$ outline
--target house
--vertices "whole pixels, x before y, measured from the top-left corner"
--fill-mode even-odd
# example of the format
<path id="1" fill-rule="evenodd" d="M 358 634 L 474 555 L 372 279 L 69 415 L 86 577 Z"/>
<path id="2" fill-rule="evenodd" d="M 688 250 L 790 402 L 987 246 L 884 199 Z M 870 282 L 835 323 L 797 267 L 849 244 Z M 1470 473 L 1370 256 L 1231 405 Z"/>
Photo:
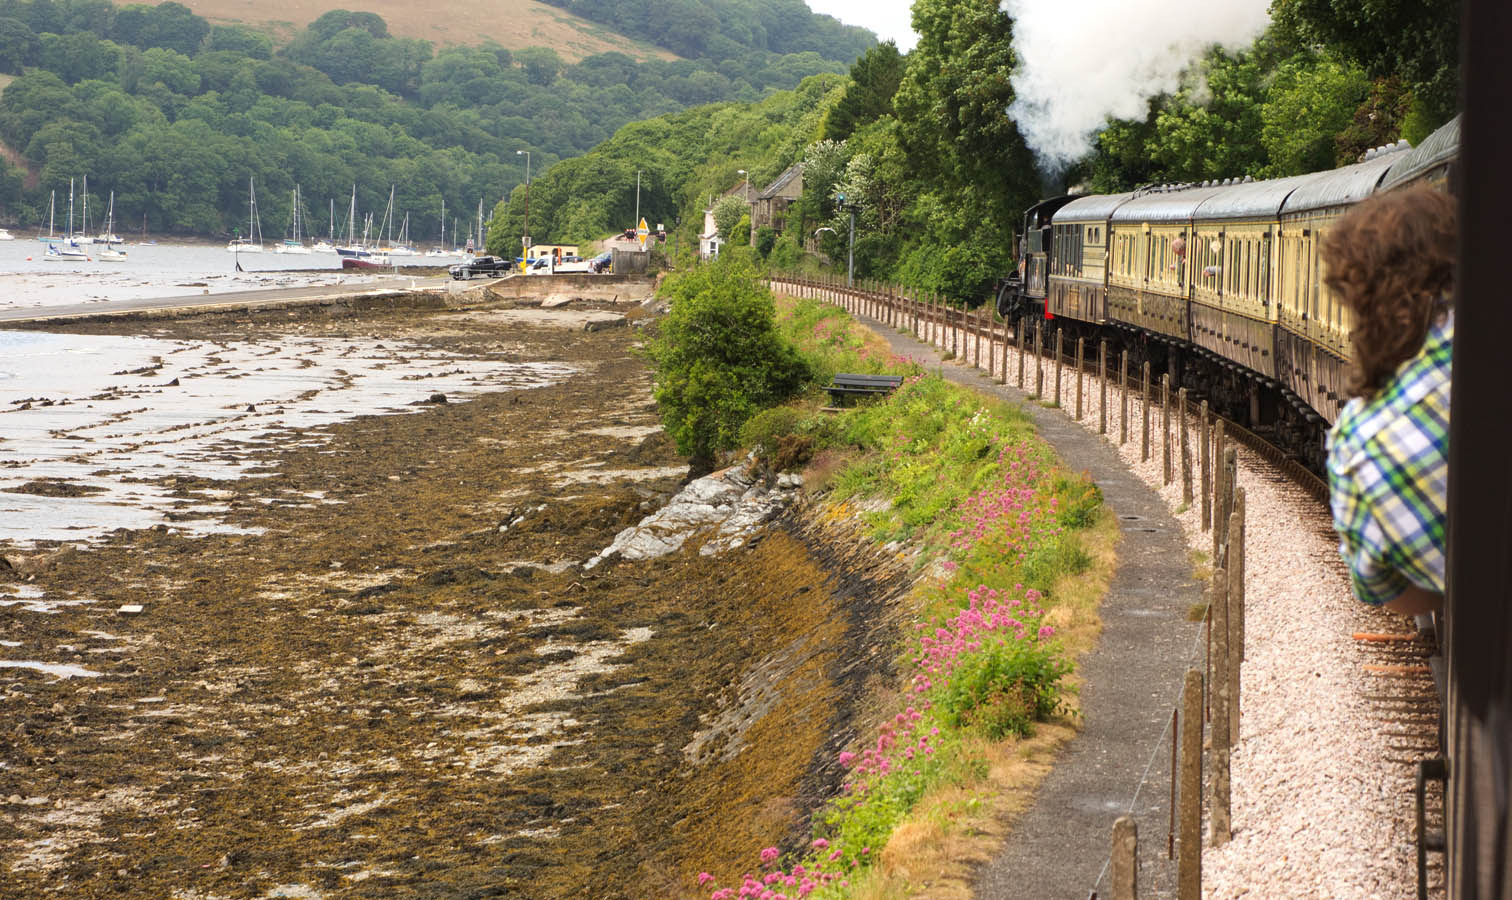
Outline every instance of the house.
<path id="1" fill-rule="evenodd" d="M 781 233 L 786 223 L 787 208 L 803 194 L 802 164 L 798 163 L 789 167 L 772 182 L 752 201 L 751 218 L 753 244 L 757 230 L 763 227 L 770 227 Z"/>
<path id="2" fill-rule="evenodd" d="M 704 221 L 703 228 L 699 236 L 699 255 L 701 259 L 707 260 L 717 257 L 720 245 L 724 242 L 719 235 L 713 217 L 713 208 L 716 201 L 711 196 L 709 205 L 704 211 Z M 749 189 L 743 181 L 728 189 L 720 195 L 720 199 L 729 196 L 736 196 Z"/>
<path id="3" fill-rule="evenodd" d="M 701 259 L 708 260 L 717 257 L 721 242 L 714 220 L 712 207 L 704 210 L 704 222 L 703 229 L 699 236 L 699 255 Z"/>

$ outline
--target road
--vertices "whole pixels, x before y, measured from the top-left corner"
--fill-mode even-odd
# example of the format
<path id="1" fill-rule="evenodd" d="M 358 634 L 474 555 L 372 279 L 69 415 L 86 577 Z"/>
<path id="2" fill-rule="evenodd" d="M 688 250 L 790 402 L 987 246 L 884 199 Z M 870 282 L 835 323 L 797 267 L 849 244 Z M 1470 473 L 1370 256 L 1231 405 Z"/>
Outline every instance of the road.
<path id="1" fill-rule="evenodd" d="M 383 278 L 359 285 L 320 285 L 291 288 L 260 289 L 231 292 L 89 302 L 55 306 L 0 309 L 0 323 L 14 323 L 50 319 L 108 315 L 200 307 L 239 306 L 253 307 L 267 304 L 350 296 L 388 290 L 433 288 L 447 284 L 446 276 L 417 277 L 403 275 Z"/>

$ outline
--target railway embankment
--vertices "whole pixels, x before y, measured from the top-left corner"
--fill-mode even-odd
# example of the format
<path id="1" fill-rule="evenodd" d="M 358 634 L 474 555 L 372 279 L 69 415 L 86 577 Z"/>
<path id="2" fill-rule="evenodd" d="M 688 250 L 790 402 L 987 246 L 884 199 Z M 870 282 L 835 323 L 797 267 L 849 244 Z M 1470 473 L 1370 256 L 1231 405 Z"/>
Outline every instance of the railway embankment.
<path id="1" fill-rule="evenodd" d="M 1351 596 L 1327 511 L 1308 487 L 1299 486 L 1262 456 L 1240 446 L 1236 481 L 1246 494 L 1245 627 L 1238 735 L 1231 762 L 1233 840 L 1203 849 L 1204 892 L 1209 896 L 1347 897 L 1406 896 L 1416 888 L 1413 783 L 1416 759 L 1433 754 L 1436 715 L 1425 652 L 1409 619 L 1362 607 Z M 1210 571 L 1212 538 L 1203 527 L 1200 503 L 1184 499 L 1180 476 L 1180 426 L 1187 423 L 1195 468 L 1198 424 L 1174 413 L 1166 424 L 1157 398 L 1147 415 L 1137 386 L 1125 404 L 1115 382 L 1109 387 L 1105 431 L 1097 385 L 1089 375 L 1080 384 L 1071 365 L 1024 354 L 998 340 L 977 341 L 974 329 L 922 325 L 929 344 L 862 316 L 897 352 L 936 360 L 941 374 L 990 394 L 1025 401 L 1042 432 L 1072 466 L 1085 465 L 1102 486 L 1124 532 L 1120 569 L 1107 599 L 1105 640 L 1086 662 L 1085 730 L 1072 744 L 999 857 L 982 870 L 977 896 L 997 898 L 1067 895 L 1105 885 L 1112 819 L 1128 812 L 1140 826 L 1141 888 L 1172 896 L 1170 863 L 1166 860 L 1172 775 L 1168 726 L 1178 702 L 1181 670 L 1205 668 L 1206 646 L 1201 640 L 1170 640 L 1192 626 L 1118 647 L 1119 608 L 1128 592 L 1177 596 L 1202 609 L 1191 575 Z M 1097 684 L 1140 678 L 1143 694 L 1100 708 Z M 1110 793 L 1080 828 L 1062 831 L 1061 822 L 1097 805 L 1097 794 L 1077 786 L 1116 772 L 1103 783 Z M 1118 722 L 1125 704 L 1138 704 L 1154 715 L 1146 723 Z M 1176 477 L 1167 476 L 1161 430 L 1171 435 Z M 1165 531 L 1162 546 L 1138 549 L 1152 531 Z M 1042 401 L 1033 398 L 1037 366 L 1045 370 Z M 1143 451 L 1140 432 L 1153 422 L 1150 452 Z M 1430 869 L 1430 891 L 1442 890 L 1442 872 Z M 1366 638 L 1390 635 L 1389 652 Z M 1165 571 L 1146 569 L 1158 553 Z M 1026 390 L 1011 386 L 1026 369 Z M 1106 487 L 1128 481 L 1130 493 Z M 1099 654 L 1112 663 L 1099 674 Z M 958 357 L 934 347 L 961 349 Z"/>

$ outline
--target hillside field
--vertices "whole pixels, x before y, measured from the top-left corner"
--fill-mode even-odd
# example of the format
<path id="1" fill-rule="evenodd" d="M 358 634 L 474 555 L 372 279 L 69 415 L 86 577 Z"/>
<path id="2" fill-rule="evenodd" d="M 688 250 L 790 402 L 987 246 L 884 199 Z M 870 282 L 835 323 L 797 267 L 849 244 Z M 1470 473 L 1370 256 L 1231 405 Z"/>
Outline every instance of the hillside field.
<path id="1" fill-rule="evenodd" d="M 393 36 L 428 40 L 438 48 L 449 44 L 474 45 L 490 37 L 509 50 L 535 46 L 550 47 L 569 63 L 594 54 L 617 51 L 638 60 L 678 58 L 670 51 L 620 35 L 611 29 L 534 0 L 488 0 L 465 4 L 419 4 L 402 0 L 361 0 L 360 4 L 334 0 L 185 0 L 184 6 L 217 24 L 242 24 L 270 32 L 281 45 L 322 14 L 339 8 L 381 15 Z M 161 0 L 147 0 L 150 6 Z"/>

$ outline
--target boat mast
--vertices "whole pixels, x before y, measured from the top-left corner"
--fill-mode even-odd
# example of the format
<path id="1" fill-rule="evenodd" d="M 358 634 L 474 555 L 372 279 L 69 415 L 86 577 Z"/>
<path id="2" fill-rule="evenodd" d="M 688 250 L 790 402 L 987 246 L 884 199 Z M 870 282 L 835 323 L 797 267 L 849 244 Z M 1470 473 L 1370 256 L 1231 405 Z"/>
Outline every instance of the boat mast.
<path id="1" fill-rule="evenodd" d="M 70 178 L 70 194 L 67 238 L 71 243 L 73 239 L 73 217 L 75 193 L 74 190 L 74 179 Z"/>
<path id="2" fill-rule="evenodd" d="M 386 209 L 382 232 L 382 236 L 383 242 L 386 247 L 392 247 L 393 243 L 392 222 L 392 216 L 395 193 L 395 185 L 391 184 L 391 190 Z"/>

